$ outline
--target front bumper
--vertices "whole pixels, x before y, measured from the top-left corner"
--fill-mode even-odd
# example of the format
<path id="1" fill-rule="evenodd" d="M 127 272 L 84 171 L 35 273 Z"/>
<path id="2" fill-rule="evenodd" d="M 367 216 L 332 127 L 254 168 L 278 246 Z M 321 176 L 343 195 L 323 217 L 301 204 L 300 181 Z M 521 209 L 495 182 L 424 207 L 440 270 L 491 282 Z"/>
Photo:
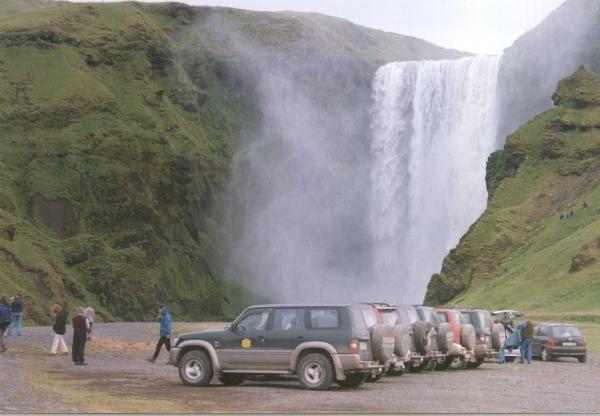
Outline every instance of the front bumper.
<path id="1" fill-rule="evenodd" d="M 169 364 L 176 366 L 178 365 L 179 356 L 180 350 L 180 348 L 172 347 L 169 353 Z"/>

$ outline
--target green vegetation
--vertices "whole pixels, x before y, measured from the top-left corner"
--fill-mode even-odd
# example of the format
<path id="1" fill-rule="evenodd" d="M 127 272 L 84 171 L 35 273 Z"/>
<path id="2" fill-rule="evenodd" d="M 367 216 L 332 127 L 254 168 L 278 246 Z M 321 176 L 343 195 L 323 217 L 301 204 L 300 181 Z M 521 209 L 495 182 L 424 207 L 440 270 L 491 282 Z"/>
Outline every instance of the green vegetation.
<path id="1" fill-rule="evenodd" d="M 429 284 L 426 302 L 430 304 L 471 305 L 495 309 L 510 308 L 527 310 L 541 317 L 564 321 L 600 322 L 600 264 L 597 260 L 600 255 L 600 181 L 600 81 L 584 67 L 560 83 L 554 98 L 558 106 L 534 118 L 509 137 L 504 149 L 491 155 L 488 164 L 488 189 L 494 190 L 487 209 L 444 261 L 441 273 L 433 276 Z M 567 216 L 561 221 L 561 213 Z"/>
<path id="2" fill-rule="evenodd" d="M 177 4 L 58 4 L 42 0 L 11 0 L 0 3 L 0 285 L 3 296 L 22 291 L 28 306 L 27 320 L 47 324 L 50 304 L 59 302 L 71 307 L 88 301 L 97 307 L 101 319 L 154 319 L 156 300 L 168 301 L 176 319 L 206 320 L 231 318 L 252 299 L 225 272 L 226 249 L 221 201 L 238 141 L 249 139 L 259 126 L 260 109 L 254 105 L 255 75 L 244 63 L 255 52 L 239 46 L 239 38 L 284 60 L 293 55 L 310 61 L 313 55 L 339 61 L 353 72 L 335 74 L 357 88 L 351 89 L 330 85 L 331 90 L 323 91 L 332 104 L 354 104 L 358 95 L 367 91 L 373 73 L 380 64 L 393 60 L 461 56 L 458 51 L 448 51 L 416 39 L 363 28 L 339 19 L 293 13 L 260 13 L 218 8 L 195 8 Z"/>

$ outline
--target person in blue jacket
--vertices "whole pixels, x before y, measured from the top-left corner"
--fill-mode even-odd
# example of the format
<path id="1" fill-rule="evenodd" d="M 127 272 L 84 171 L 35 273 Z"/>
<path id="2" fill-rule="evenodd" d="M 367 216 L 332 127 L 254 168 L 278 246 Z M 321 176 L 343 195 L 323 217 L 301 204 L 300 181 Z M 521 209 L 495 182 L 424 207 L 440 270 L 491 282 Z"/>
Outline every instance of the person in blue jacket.
<path id="1" fill-rule="evenodd" d="M 162 347 L 164 345 L 168 352 L 171 348 L 170 340 L 171 332 L 171 317 L 166 304 L 161 306 L 159 313 L 158 318 L 160 322 L 160 337 L 155 350 L 153 356 L 147 359 L 149 362 L 154 363 L 159 354 Z"/>

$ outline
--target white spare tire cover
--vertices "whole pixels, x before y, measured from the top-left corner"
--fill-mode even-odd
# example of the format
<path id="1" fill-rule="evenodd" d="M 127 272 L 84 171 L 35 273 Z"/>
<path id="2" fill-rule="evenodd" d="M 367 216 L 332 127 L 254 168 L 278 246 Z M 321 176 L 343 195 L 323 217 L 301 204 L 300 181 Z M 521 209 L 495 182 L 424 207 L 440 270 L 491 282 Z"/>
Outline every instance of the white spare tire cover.
<path id="1" fill-rule="evenodd" d="M 411 329 L 409 325 L 402 324 L 398 324 L 393 327 L 393 332 L 395 343 L 395 349 L 394 351 L 397 356 L 403 358 L 410 352 L 411 344 Z"/>
<path id="2" fill-rule="evenodd" d="M 390 325 L 380 324 L 372 326 L 371 335 L 372 345 L 374 358 L 382 364 L 392 359 L 394 355 L 395 343 L 393 329 Z"/>
<path id="3" fill-rule="evenodd" d="M 473 325 L 469 324 L 465 324 L 461 330 L 461 345 L 468 350 L 472 350 L 475 346 L 476 340 L 476 333 Z"/>

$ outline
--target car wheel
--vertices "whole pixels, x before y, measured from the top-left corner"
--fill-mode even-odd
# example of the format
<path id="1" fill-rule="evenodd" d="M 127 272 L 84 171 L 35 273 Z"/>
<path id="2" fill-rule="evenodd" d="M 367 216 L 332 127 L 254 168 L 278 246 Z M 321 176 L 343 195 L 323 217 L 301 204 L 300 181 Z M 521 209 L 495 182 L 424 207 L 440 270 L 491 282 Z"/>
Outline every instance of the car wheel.
<path id="1" fill-rule="evenodd" d="M 297 369 L 298 378 L 302 386 L 307 389 L 316 390 L 325 390 L 329 389 L 333 381 L 333 366 L 328 357 L 320 353 L 312 353 L 305 356 L 300 362 Z"/>
<path id="2" fill-rule="evenodd" d="M 194 350 L 186 353 L 182 358 L 178 366 L 179 370 L 179 375 L 184 384 L 192 386 L 205 386 L 209 384 L 213 376 L 213 370 L 212 363 L 208 355 L 202 351 Z"/>
<path id="3" fill-rule="evenodd" d="M 462 370 L 466 368 L 467 362 L 464 357 L 453 357 L 450 364 L 448 368 L 451 370 Z"/>
<path id="4" fill-rule="evenodd" d="M 586 363 L 587 359 L 587 354 L 582 356 L 577 357 L 578 361 L 581 363 Z"/>
<path id="5" fill-rule="evenodd" d="M 541 351 L 541 357 L 542 361 L 548 362 L 552 360 L 551 354 L 548 352 L 546 348 L 542 348 Z"/>
<path id="6" fill-rule="evenodd" d="M 239 374 L 223 374 L 219 379 L 224 385 L 229 386 L 238 386 L 242 384 L 245 380 L 247 378 L 243 375 Z"/>
<path id="7" fill-rule="evenodd" d="M 346 374 L 346 380 L 339 380 L 336 382 L 340 387 L 345 388 L 356 388 L 360 386 L 368 379 L 369 373 L 353 373 L 349 374 Z"/>
<path id="8" fill-rule="evenodd" d="M 436 371 L 443 371 L 447 370 L 452 362 L 452 358 L 450 357 L 445 357 L 443 361 L 441 362 L 436 363 Z"/>
<path id="9" fill-rule="evenodd" d="M 481 366 L 482 365 L 484 361 L 484 357 L 480 357 L 482 358 L 476 358 L 478 359 L 474 362 L 467 362 L 466 367 L 466 368 L 471 369 L 477 368 Z"/>
<path id="10" fill-rule="evenodd" d="M 394 330 L 390 325 L 378 324 L 373 326 L 371 335 L 372 341 L 373 355 L 376 360 L 383 364 L 392 359 L 394 355 L 395 345 Z"/>

